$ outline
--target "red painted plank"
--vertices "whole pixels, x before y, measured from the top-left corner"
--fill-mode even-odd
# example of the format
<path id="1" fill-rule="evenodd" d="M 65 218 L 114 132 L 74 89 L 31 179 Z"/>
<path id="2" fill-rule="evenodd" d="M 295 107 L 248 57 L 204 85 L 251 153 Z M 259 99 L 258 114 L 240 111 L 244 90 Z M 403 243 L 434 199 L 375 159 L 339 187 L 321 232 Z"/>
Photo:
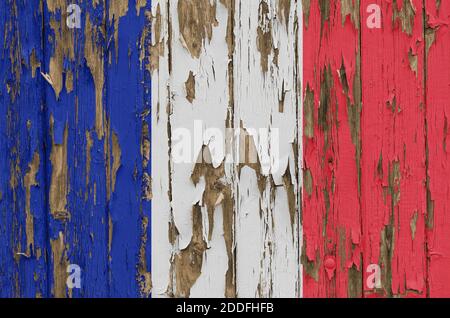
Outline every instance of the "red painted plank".
<path id="1" fill-rule="evenodd" d="M 359 10 L 357 1 L 354 5 L 351 1 L 316 1 L 304 1 L 304 59 L 304 190 L 302 208 L 302 216 L 304 239 L 302 262 L 304 266 L 304 285 L 303 289 L 305 297 L 361 297 L 361 254 L 360 250 L 361 236 L 359 193 L 358 186 L 360 147 L 359 119 L 360 113 L 359 24 Z"/>
<path id="2" fill-rule="evenodd" d="M 361 123 L 362 139 L 362 190 L 361 195 L 364 241 L 364 291 L 366 296 L 426 296 L 425 216 L 426 210 L 426 180 L 424 82 L 423 69 L 424 54 L 422 0 L 399 0 L 395 1 L 361 0 L 361 9 L 362 94 L 363 106 Z M 380 265 L 382 288 L 374 289 L 366 283 L 372 273 L 365 270 L 372 265 Z M 367 11 L 369 6 L 375 4 L 381 11 L 381 28 L 370 28 L 368 22 L 374 22 L 374 9 Z"/>
<path id="3" fill-rule="evenodd" d="M 448 98 L 450 83 L 450 35 L 449 31 L 450 15 L 450 1 L 441 1 L 439 6 L 435 0 L 426 0 L 426 18 L 427 23 L 426 36 L 428 52 L 426 60 L 427 80 L 426 87 L 428 160 L 429 194 L 428 208 L 427 237 L 429 297 L 450 297 L 450 241 L 448 235 L 450 231 L 450 201 L 449 192 L 450 168 L 447 163 L 449 158 L 447 147 L 448 125 L 448 118 L 450 114 L 450 106 L 448 102 Z"/>

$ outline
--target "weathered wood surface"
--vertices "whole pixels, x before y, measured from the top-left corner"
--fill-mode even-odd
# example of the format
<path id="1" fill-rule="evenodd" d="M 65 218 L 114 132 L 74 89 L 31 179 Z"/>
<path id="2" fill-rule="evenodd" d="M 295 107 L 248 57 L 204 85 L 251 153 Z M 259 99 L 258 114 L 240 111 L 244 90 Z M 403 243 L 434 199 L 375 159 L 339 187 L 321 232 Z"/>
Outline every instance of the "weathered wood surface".
<path id="1" fill-rule="evenodd" d="M 450 273 L 448 269 L 450 265 L 450 244 L 448 238 L 450 227 L 450 216 L 448 211 L 449 201 L 449 184 L 450 170 L 448 163 L 447 139 L 448 135 L 448 119 L 450 108 L 448 96 L 450 81 L 450 73 L 447 69 L 450 65 L 450 58 L 448 54 L 450 35 L 449 31 L 450 19 L 450 3 L 442 1 L 432 1 L 426 0 L 425 5 L 426 18 L 424 27 L 425 31 L 424 39 L 425 43 L 425 73 L 426 83 L 425 87 L 427 142 L 426 154 L 427 172 L 427 210 L 425 222 L 426 230 L 426 244 L 427 296 L 432 297 L 450 297 Z"/>
<path id="2" fill-rule="evenodd" d="M 340 1 L 304 1 L 304 78 L 303 93 L 304 184 L 302 209 L 304 282 L 303 291 L 305 296 L 360 297 L 423 297 L 448 296 L 448 258 L 449 248 L 445 234 L 448 229 L 446 211 L 448 192 L 446 153 L 448 76 L 446 47 L 448 32 L 449 6 L 440 1 L 401 0 L 395 1 L 344 0 Z"/>
<path id="3" fill-rule="evenodd" d="M 45 102 L 45 83 L 39 73 L 38 62 L 43 60 L 44 51 L 42 29 L 38 27 L 42 22 L 42 12 L 38 2 L 28 3 L 28 1 L 5 1 L 1 3 L 0 18 L 0 32 L 3 38 L 1 53 L 0 118 L 0 151 L 2 155 L 0 181 L 0 297 L 17 297 L 25 295 L 32 297 L 46 296 L 49 292 L 49 278 L 47 274 L 48 262 L 46 258 L 48 249 L 46 199 L 45 151 L 43 141 L 46 135 L 43 128 Z"/>
<path id="4" fill-rule="evenodd" d="M 382 271 L 382 290 L 376 291 L 379 296 L 401 296 L 422 297 L 426 296 L 426 253 L 425 228 L 426 210 L 426 143 L 424 85 L 424 65 L 423 4 L 421 0 L 413 1 L 379 2 L 383 19 L 382 29 L 374 29 L 362 28 L 362 93 L 363 109 L 361 122 L 362 140 L 362 190 L 361 194 L 364 242 L 363 251 L 363 265 L 380 264 Z M 365 9 L 373 1 L 365 0 L 360 3 Z M 364 290 L 369 296 L 372 292 L 365 285 Z"/>
<path id="5" fill-rule="evenodd" d="M 303 108 L 304 119 L 303 124 L 304 157 L 303 180 L 304 187 L 302 207 L 303 245 L 302 263 L 304 267 L 305 278 L 303 289 L 305 297 L 361 297 L 361 221 L 360 198 L 361 148 L 360 117 L 361 113 L 359 3 L 350 1 L 336 1 L 331 4 L 323 1 L 311 1 L 304 10 L 304 29 Z"/>
<path id="6" fill-rule="evenodd" d="M 423 0 L 152 0 L 75 0 L 81 10 L 80 29 L 67 26 L 69 0 L 4 0 L 0 5 L 0 33 L 3 37 L 0 61 L 0 220 L 0 297 L 427 297 L 450 296 L 450 260 L 448 200 L 447 134 L 448 89 L 450 84 L 449 33 L 450 6 L 447 1 Z M 81 267 L 81 288 L 67 288 L 69 265 Z"/>
<path id="7" fill-rule="evenodd" d="M 152 244 L 153 256 L 153 297 L 177 296 L 188 297 L 300 297 L 299 186 L 299 144 L 298 140 L 300 116 L 299 99 L 300 86 L 299 73 L 300 67 L 301 5 L 299 1 L 178 0 L 174 1 L 160 1 L 153 6 L 153 15 L 158 17 L 153 39 L 154 57 L 152 107 L 153 129 L 153 191 L 154 195 Z"/>
<path id="8" fill-rule="evenodd" d="M 70 28 L 67 22 L 69 1 L 62 0 L 32 1 L 8 0 L 1 4 L 1 32 L 4 37 L 2 55 L 1 112 L 1 152 L 7 160 L 2 160 L 0 199 L 1 209 L 0 296 L 45 297 L 148 297 L 151 291 L 150 258 L 151 194 L 150 151 L 151 115 L 150 44 L 151 2 L 146 0 L 130 1 L 106 0 L 77 2 L 81 9 L 81 28 Z M 68 268 L 70 264 L 78 265 L 82 271 L 81 289 L 67 287 Z"/>

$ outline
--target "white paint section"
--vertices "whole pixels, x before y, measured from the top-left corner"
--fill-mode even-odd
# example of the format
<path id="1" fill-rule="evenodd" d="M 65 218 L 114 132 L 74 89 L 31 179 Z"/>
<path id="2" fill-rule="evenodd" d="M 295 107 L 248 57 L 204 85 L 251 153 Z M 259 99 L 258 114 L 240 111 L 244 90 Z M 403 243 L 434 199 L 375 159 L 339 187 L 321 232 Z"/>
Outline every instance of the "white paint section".
<path id="1" fill-rule="evenodd" d="M 162 41 L 164 44 L 164 56 L 159 58 L 159 69 L 152 71 L 152 138 L 151 142 L 152 184 L 152 191 L 153 195 L 151 219 L 152 227 L 151 231 L 152 239 L 151 245 L 152 251 L 152 263 L 151 267 L 152 271 L 152 297 L 165 297 L 170 285 L 170 261 L 172 253 L 172 246 L 169 241 L 168 233 L 171 216 L 171 204 L 169 194 L 170 175 L 169 162 L 168 114 L 166 110 L 169 106 L 169 97 L 168 93 L 169 79 L 169 58 L 167 42 L 169 37 L 168 34 L 168 9 L 166 1 L 152 1 L 152 16 L 156 18 L 159 7 L 162 21 L 160 32 Z M 152 25 L 152 45 L 156 44 L 155 33 L 155 22 Z"/>
<path id="2" fill-rule="evenodd" d="M 248 200 L 253 201 L 259 196 L 258 218 L 253 218 L 251 223 L 247 221 L 248 215 L 239 210 L 237 224 L 246 224 L 245 231 L 252 234 L 262 230 L 261 243 L 252 247 L 262 249 L 257 252 L 240 253 L 241 246 L 246 244 L 244 236 L 236 239 L 237 251 L 238 295 L 244 297 L 253 297 L 248 287 L 258 286 L 257 296 L 266 297 L 295 297 L 299 295 L 299 272 L 300 262 L 299 258 L 298 233 L 299 221 L 297 167 L 294 152 L 298 146 L 298 94 L 299 90 L 297 77 L 298 73 L 295 62 L 297 46 L 295 22 L 298 18 L 300 2 L 290 1 L 289 23 L 280 8 L 280 1 L 241 1 L 236 13 L 236 28 L 235 81 L 236 85 L 235 100 L 237 120 L 254 138 L 261 166 L 258 178 L 264 178 L 262 194 L 256 182 L 244 192 L 240 192 L 242 205 L 238 209 L 245 208 Z M 289 207 L 283 176 L 290 173 L 295 199 L 294 206 Z M 268 39 L 263 40 L 263 44 L 272 46 L 271 50 L 261 48 L 261 41 L 258 37 L 258 33 L 269 33 Z M 250 176 L 240 174 L 240 187 L 250 184 L 244 179 Z M 267 143 L 261 141 L 268 130 L 272 136 Z M 265 73 L 262 60 L 268 52 L 267 61 L 267 69 Z M 294 223 L 291 227 L 290 208 L 294 210 Z M 259 270 L 258 276 L 253 273 L 255 265 Z M 277 257 L 284 253 L 291 259 Z"/>
<path id="3" fill-rule="evenodd" d="M 204 195 L 208 189 L 208 182 L 202 176 L 196 186 L 191 179 L 197 158 L 204 146 L 208 146 L 211 152 L 213 168 L 218 169 L 225 160 L 225 173 L 218 186 L 229 187 L 234 205 L 232 231 L 235 274 L 233 278 L 237 297 L 299 297 L 301 277 L 300 254 L 301 249 L 299 208 L 302 157 L 300 92 L 301 54 L 302 13 L 300 0 L 235 0 L 233 10 L 226 7 L 223 0 L 210 0 L 210 4 L 216 4 L 216 23 L 212 27 L 211 39 L 205 38 L 198 58 L 192 55 L 180 29 L 178 6 L 179 0 L 153 2 L 153 14 L 156 15 L 156 7 L 160 5 L 163 24 L 160 32 L 165 42 L 165 52 L 152 76 L 152 162 L 153 184 L 152 219 L 152 265 L 153 297 L 169 297 L 177 295 L 175 257 L 188 248 L 193 238 L 193 207 L 199 205 L 202 213 L 203 239 L 208 244 L 202 260 L 200 275 L 190 289 L 190 297 L 225 297 L 227 287 L 226 276 L 229 265 L 224 229 L 225 215 L 223 205 L 217 204 L 211 221 L 209 218 Z M 258 162 L 248 163 L 242 151 L 252 146 L 226 133 L 227 123 L 251 135 L 256 147 Z M 267 57 L 267 72 L 261 67 L 261 43 L 258 44 L 258 29 L 269 32 L 265 42 L 272 46 Z M 234 15 L 234 53 L 230 62 L 227 40 L 228 12 Z M 195 98 L 188 101 L 186 83 L 191 73 L 195 79 Z M 279 15 L 281 2 L 290 4 L 288 19 Z M 177 231 L 173 245 L 169 242 L 170 223 L 172 219 Z M 224 150 L 225 138 L 229 138 L 234 146 Z M 210 241 L 208 235 L 209 225 L 212 220 L 214 225 Z M 269 9 L 266 16 L 262 14 L 262 6 Z M 229 74 L 229 61 L 234 70 Z"/>
<path id="4" fill-rule="evenodd" d="M 295 292 L 298 287 L 298 275 L 299 261 L 296 240 L 296 231 L 293 232 L 290 220 L 287 191 L 282 187 L 275 188 L 275 200 L 273 210 L 273 255 L 272 280 L 273 284 L 271 297 L 282 298 L 295 297 Z"/>
<path id="5" fill-rule="evenodd" d="M 237 256 L 236 254 L 237 280 L 237 296 L 241 298 L 252 298 L 259 297 L 259 284 L 262 272 L 261 267 L 262 253 L 264 244 L 263 240 L 262 225 L 260 213 L 260 193 L 254 190 L 258 188 L 256 173 L 250 167 L 244 167 L 241 171 L 240 176 L 236 228 Z"/>
<path id="6" fill-rule="evenodd" d="M 194 166 L 203 146 L 212 143 L 205 133 L 208 129 L 218 129 L 225 135 L 225 120 L 227 115 L 228 99 L 228 87 L 227 70 L 228 52 L 226 42 L 227 10 L 221 5 L 217 5 L 217 16 L 218 26 L 213 28 L 211 43 L 206 39 L 199 58 L 194 58 L 187 49 L 179 29 L 178 6 L 178 0 L 172 0 L 171 4 L 172 30 L 172 73 L 170 83 L 170 88 L 173 106 L 170 121 L 172 132 L 184 131 L 186 137 L 191 139 L 191 144 L 188 150 L 191 159 L 188 163 L 174 162 L 173 167 L 173 207 L 175 224 L 179 232 L 178 243 L 180 249 L 185 249 L 191 241 L 192 235 L 192 199 L 195 195 L 195 187 L 191 180 L 191 176 Z M 195 77 L 195 98 L 191 104 L 188 100 L 185 85 L 191 71 Z M 212 153 L 214 167 L 219 166 L 224 159 L 224 154 Z M 172 140 L 174 147 L 181 140 Z"/>
<path id="7" fill-rule="evenodd" d="M 189 146 L 184 148 L 189 154 L 185 157 L 191 159 L 186 162 L 180 162 L 174 159 L 172 180 L 173 206 L 174 221 L 179 234 L 177 238 L 177 250 L 184 250 L 191 241 L 193 232 L 192 215 L 193 205 L 198 204 L 202 206 L 204 238 L 208 245 L 208 249 L 205 253 L 203 261 L 202 274 L 191 289 L 191 297 L 224 297 L 225 273 L 228 266 L 228 262 L 219 210 L 214 213 L 214 225 L 212 239 L 209 243 L 207 234 L 209 223 L 213 220 L 208 220 L 205 204 L 202 200 L 203 193 L 199 191 L 200 183 L 196 188 L 191 179 L 192 173 L 203 146 L 208 146 L 211 152 L 213 165 L 216 169 L 224 161 L 225 155 L 222 145 L 224 141 L 220 136 L 225 136 L 225 128 L 229 101 L 228 90 L 228 50 L 226 40 L 228 13 L 227 9 L 217 1 L 216 15 L 217 25 L 212 27 L 212 34 L 211 41 L 206 38 L 203 44 L 199 59 L 192 56 L 179 29 L 178 0 L 171 1 L 172 37 L 172 73 L 170 83 L 173 107 L 169 122 L 173 132 L 181 131 L 181 134 L 172 134 L 172 136 L 178 135 L 179 140 L 171 140 L 175 148 L 183 137 L 190 138 Z M 195 98 L 190 102 L 187 98 L 186 82 L 191 72 L 195 78 Z"/>
<path id="8" fill-rule="evenodd" d="M 223 216 L 222 208 L 218 207 L 215 212 L 214 220 L 215 220 L 212 238 L 210 245 L 212 248 L 206 251 L 201 275 L 191 290 L 191 297 L 196 298 L 224 298 L 225 282 L 225 277 L 227 269 L 228 260 L 225 242 L 223 236 L 224 235 L 223 228 Z M 205 214 L 203 219 L 207 220 L 207 216 Z"/>

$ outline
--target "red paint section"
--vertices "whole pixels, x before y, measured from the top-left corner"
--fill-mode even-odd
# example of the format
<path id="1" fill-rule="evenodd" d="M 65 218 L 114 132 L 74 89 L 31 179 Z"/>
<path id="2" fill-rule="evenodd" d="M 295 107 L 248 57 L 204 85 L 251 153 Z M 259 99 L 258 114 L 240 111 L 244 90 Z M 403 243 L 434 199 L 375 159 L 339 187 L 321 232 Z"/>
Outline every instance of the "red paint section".
<path id="1" fill-rule="evenodd" d="M 363 283 L 365 295 L 369 297 L 378 296 L 396 296 L 419 297 L 426 296 L 426 256 L 425 249 L 426 179 L 424 81 L 424 52 L 422 0 L 402 1 L 361 0 L 362 99 L 363 105 L 361 126 L 362 136 L 362 187 L 361 198 L 363 222 L 364 267 L 374 264 L 380 264 L 382 287 L 375 291 L 369 288 L 366 282 L 370 273 L 365 272 Z M 369 29 L 367 25 L 368 14 L 367 7 L 373 3 L 381 7 L 382 29 Z M 407 6 L 412 2 L 413 8 Z"/>
<path id="2" fill-rule="evenodd" d="M 359 88 L 353 85 L 359 82 L 357 59 L 359 52 L 359 32 L 349 14 L 342 20 L 341 1 L 323 1 L 311 0 L 309 13 L 304 7 L 303 47 L 304 53 L 304 78 L 303 95 L 305 103 L 304 110 L 304 187 L 302 207 L 302 217 L 304 236 L 303 254 L 302 258 L 304 277 L 304 297 L 361 297 L 361 254 L 360 250 L 361 236 L 360 212 L 358 188 L 358 171 L 357 146 L 359 138 L 358 111 Z"/>
<path id="3" fill-rule="evenodd" d="M 429 189 L 429 203 L 427 229 L 429 293 L 430 297 L 450 297 L 450 197 L 449 193 L 450 189 L 449 182 L 450 178 L 449 151 L 447 142 L 450 111 L 450 104 L 448 100 L 450 84 L 450 1 L 442 1 L 438 10 L 435 0 L 426 0 L 427 36 L 430 47 L 427 58 L 427 83 L 426 87 L 427 113 L 428 164 Z"/>

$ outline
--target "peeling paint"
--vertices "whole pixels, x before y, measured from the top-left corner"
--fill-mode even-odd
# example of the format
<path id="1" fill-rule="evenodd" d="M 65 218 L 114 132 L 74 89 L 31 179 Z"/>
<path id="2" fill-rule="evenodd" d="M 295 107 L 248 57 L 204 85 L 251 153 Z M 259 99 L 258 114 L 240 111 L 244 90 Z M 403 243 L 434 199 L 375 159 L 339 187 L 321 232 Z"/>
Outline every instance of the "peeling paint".
<path id="1" fill-rule="evenodd" d="M 447 33 L 450 8 L 446 1 L 397 0 L 379 3 L 383 16 L 382 30 L 367 28 L 363 22 L 370 0 L 313 1 L 305 0 L 238 0 L 104 1 L 82 2 L 84 31 L 69 30 L 65 22 L 68 1 L 48 0 L 38 5 L 19 0 L 6 2 L 0 33 L 5 37 L 1 71 L 4 79 L 0 94 L 4 106 L 0 128 L 4 141 L 0 146 L 7 155 L 0 169 L 6 173 L 0 188 L 0 209 L 14 212 L 1 216 L 0 242 L 4 242 L 0 272 L 0 296 L 73 297 L 113 295 L 131 297 L 430 297 L 447 295 L 449 243 L 446 239 L 448 123 L 446 92 L 450 83 Z M 189 161 L 200 152 L 201 162 L 179 164 L 175 159 L 178 128 L 193 133 L 200 127 L 202 133 L 216 129 L 224 134 L 225 152 L 216 151 L 217 137 L 205 134 L 193 141 Z M 70 291 L 64 286 L 68 261 L 83 264 L 88 288 Z M 365 284 L 368 264 L 380 264 L 383 288 L 369 289 Z M 279 130 L 280 145 L 262 143 L 266 133 L 257 130 L 266 129 L 269 135 Z M 224 132 L 234 128 L 242 134 L 238 137 Z M 279 150 L 279 167 L 272 156 Z M 123 84 L 131 88 L 123 95 Z"/>
<path id="2" fill-rule="evenodd" d="M 193 234 L 191 242 L 186 249 L 182 250 L 179 254 L 175 256 L 174 264 L 175 268 L 176 282 L 177 290 L 176 297 L 189 297 L 191 288 L 200 276 L 203 262 L 204 253 L 207 249 L 207 245 L 203 238 L 203 225 L 201 211 L 198 205 L 192 209 L 193 219 Z"/>
<path id="3" fill-rule="evenodd" d="M 32 78 L 35 78 L 36 74 L 36 70 L 41 67 L 41 63 L 37 58 L 36 54 L 36 50 L 34 48 L 30 57 L 30 65 L 32 69 Z"/>
<path id="4" fill-rule="evenodd" d="M 408 35 L 412 35 L 413 30 L 414 26 L 414 19 L 416 12 L 414 5 L 412 0 L 403 0 L 402 4 L 398 5 L 397 0 L 394 0 L 392 5 L 394 10 L 392 18 L 394 24 L 398 18 L 401 24 L 402 31 L 408 34 Z"/>
<path id="5" fill-rule="evenodd" d="M 50 82 L 54 90 L 57 99 L 58 99 L 62 90 L 63 86 L 64 60 L 67 58 L 72 61 L 75 59 L 74 44 L 74 39 L 71 32 L 69 32 L 65 20 L 58 21 L 54 19 L 51 19 L 50 24 L 54 34 L 54 54 L 50 60 L 49 71 Z M 51 1 L 46 1 L 48 10 L 55 14 L 58 12 L 65 13 L 67 9 L 66 1 L 50 0 Z"/>
<path id="6" fill-rule="evenodd" d="M 57 144 L 53 141 L 50 158 L 52 165 L 52 171 L 50 188 L 49 193 L 49 201 L 51 214 L 56 219 L 64 221 L 71 217 L 67 209 L 68 181 L 67 149 L 68 135 L 68 127 L 66 124 L 64 131 L 63 144 Z M 54 123 L 52 118 L 50 124 L 51 133 L 53 136 L 53 131 Z"/>
<path id="7" fill-rule="evenodd" d="M 31 207 L 31 188 L 39 185 L 36 179 L 36 176 L 39 170 L 40 162 L 40 157 L 38 152 L 34 153 L 32 162 L 30 163 L 28 172 L 25 174 L 23 183 L 26 190 L 26 209 L 25 207 L 26 215 L 26 227 L 27 247 L 26 254 L 31 256 L 31 251 L 34 250 L 34 218 L 32 214 Z"/>
<path id="8" fill-rule="evenodd" d="M 206 39 L 211 42 L 213 31 L 212 33 L 212 28 L 218 24 L 216 17 L 216 5 L 214 1 L 212 5 L 210 0 L 178 0 L 178 14 L 180 31 L 187 48 L 193 57 L 199 58 L 203 46 Z"/>
<path id="9" fill-rule="evenodd" d="M 313 138 L 314 136 L 314 111 L 315 107 L 314 102 L 315 97 L 314 96 L 314 92 L 312 92 L 310 87 L 308 85 L 306 90 L 304 102 L 304 123 L 305 121 L 304 132 L 305 136 L 309 138 Z"/>
<path id="10" fill-rule="evenodd" d="M 104 76 L 103 49 L 97 44 L 98 38 L 98 31 L 92 25 L 89 14 L 86 15 L 85 35 L 85 44 L 84 53 L 86 61 L 93 78 L 95 86 L 95 112 L 96 116 L 95 123 L 95 128 L 98 139 L 102 139 L 105 133 L 104 130 L 104 123 L 103 92 L 105 80 Z M 117 1 L 112 3 L 119 3 Z"/>
<path id="11" fill-rule="evenodd" d="M 195 77 L 191 71 L 189 74 L 189 76 L 185 84 L 186 92 L 186 97 L 188 101 L 192 104 L 195 98 Z"/>
<path id="12" fill-rule="evenodd" d="M 367 238 L 363 247 L 363 264 L 380 264 L 382 288 L 373 290 L 365 286 L 364 293 L 373 297 L 426 297 L 426 275 L 427 269 L 425 217 L 427 206 L 427 189 L 426 120 L 424 63 L 426 51 L 423 2 L 419 0 L 406 0 L 380 4 L 382 17 L 387 23 L 382 24 L 382 31 L 373 29 L 362 28 L 362 38 L 366 39 L 361 53 L 363 110 L 361 122 L 362 149 L 361 162 L 361 200 L 363 207 L 363 235 Z M 361 1 L 361 6 L 367 6 L 370 1 Z M 371 88 L 367 83 L 375 83 Z M 369 66 L 371 71 L 365 71 Z M 371 109 L 370 113 L 364 109 Z M 369 274 L 365 274 L 365 281 Z"/>
<path id="13" fill-rule="evenodd" d="M 67 250 L 65 244 L 63 232 L 59 232 L 58 238 L 51 240 L 51 248 L 53 264 L 53 278 L 54 278 L 52 290 L 54 297 L 59 298 L 66 298 L 67 296 L 66 286 L 67 274 L 66 272 L 68 264 L 67 255 Z"/>
<path id="14" fill-rule="evenodd" d="M 270 16 L 269 7 L 265 1 L 261 1 L 260 3 L 258 15 L 259 15 L 259 23 L 257 31 L 257 48 L 261 55 L 261 68 L 263 73 L 267 73 L 269 68 L 268 63 L 269 56 L 272 52 L 273 48 L 272 37 L 272 24 Z"/>
<path id="15" fill-rule="evenodd" d="M 121 165 L 122 150 L 121 149 L 118 138 L 117 134 L 113 131 L 112 138 L 112 154 L 113 158 L 112 173 L 112 192 L 115 192 L 117 173 Z"/>
<path id="16" fill-rule="evenodd" d="M 304 118 L 303 149 L 304 158 L 302 207 L 304 283 L 303 292 L 305 297 L 361 297 L 363 276 L 361 242 L 361 207 L 360 203 L 361 147 L 361 86 L 359 53 L 361 46 L 359 19 L 360 2 L 342 0 L 332 3 L 325 1 L 308 2 L 308 25 L 303 31 L 304 66 L 303 70 Z"/>
<path id="17" fill-rule="evenodd" d="M 111 0 L 109 3 L 109 22 L 111 25 L 114 21 L 114 36 L 116 59 L 118 55 L 119 43 L 119 25 L 120 19 L 126 15 L 128 11 L 129 1 L 127 0 Z M 141 0 L 136 3 L 136 10 L 138 14 L 140 11 L 140 7 L 145 6 L 145 3 L 141 3 Z"/>
<path id="18" fill-rule="evenodd" d="M 450 297 L 450 292 L 448 283 L 450 278 L 448 271 L 449 264 L 449 242 L 445 233 L 449 231 L 448 216 L 448 181 L 449 176 L 447 139 L 448 135 L 448 125 L 447 121 L 448 115 L 447 88 L 450 82 L 450 78 L 448 70 L 450 63 L 448 52 L 449 44 L 447 40 L 449 20 L 450 5 L 449 1 L 425 1 L 424 7 L 425 45 L 425 101 L 426 121 L 425 126 L 426 142 L 425 157 L 427 170 L 425 195 L 426 203 L 426 213 L 419 209 L 414 242 L 420 239 L 422 226 L 425 226 L 426 234 L 426 277 L 427 297 L 433 298 L 438 297 Z"/>
<path id="19" fill-rule="evenodd" d="M 165 46 L 162 38 L 161 37 L 161 25 L 162 21 L 160 5 L 158 4 L 156 15 L 153 19 L 154 29 L 154 39 L 155 37 L 154 43 L 150 47 L 150 52 L 149 57 L 150 61 L 149 66 L 151 72 L 159 69 L 159 62 L 160 58 L 164 56 Z M 141 44 L 146 35 L 144 31 L 141 40 Z M 142 64 L 142 59 L 144 55 L 143 51 L 141 54 L 141 62 Z M 146 47 L 142 44 L 142 49 Z"/>

